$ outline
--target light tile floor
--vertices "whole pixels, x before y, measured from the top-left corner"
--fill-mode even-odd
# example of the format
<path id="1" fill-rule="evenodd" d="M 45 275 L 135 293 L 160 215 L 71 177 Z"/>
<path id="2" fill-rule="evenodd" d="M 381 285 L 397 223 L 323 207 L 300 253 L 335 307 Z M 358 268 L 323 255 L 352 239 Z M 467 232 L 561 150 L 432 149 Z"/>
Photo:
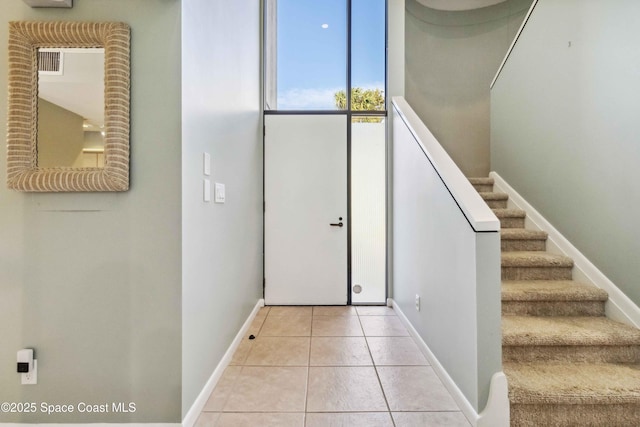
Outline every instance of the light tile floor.
<path id="1" fill-rule="evenodd" d="M 392 309 L 388 307 L 265 307 L 260 310 L 205 406 L 197 422 L 196 427 L 360 427 L 412 427 L 435 426 L 470 427 L 468 422 Z"/>

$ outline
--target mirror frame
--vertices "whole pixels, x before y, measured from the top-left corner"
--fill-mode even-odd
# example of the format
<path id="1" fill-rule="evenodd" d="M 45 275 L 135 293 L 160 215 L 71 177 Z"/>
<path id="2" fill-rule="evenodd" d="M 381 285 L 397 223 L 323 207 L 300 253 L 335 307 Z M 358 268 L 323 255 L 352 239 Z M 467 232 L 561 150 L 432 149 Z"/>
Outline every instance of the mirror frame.
<path id="1" fill-rule="evenodd" d="M 116 22 L 97 23 L 83 22 L 35 22 L 15 21 L 9 23 L 8 111 L 7 156 L 7 184 L 10 189 L 31 192 L 72 192 L 125 191 L 129 190 L 129 152 L 130 54 L 130 29 L 127 24 Z M 105 164 L 103 168 L 37 167 L 38 48 L 105 48 L 105 106 L 104 110 L 105 126 Z"/>

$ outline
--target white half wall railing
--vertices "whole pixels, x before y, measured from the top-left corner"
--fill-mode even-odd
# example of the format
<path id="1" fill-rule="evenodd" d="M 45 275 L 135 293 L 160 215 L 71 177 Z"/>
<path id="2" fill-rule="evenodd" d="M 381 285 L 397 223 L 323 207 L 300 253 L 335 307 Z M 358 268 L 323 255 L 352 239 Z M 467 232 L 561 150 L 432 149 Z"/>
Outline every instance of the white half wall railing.
<path id="1" fill-rule="evenodd" d="M 393 303 L 412 334 L 419 342 L 437 373 L 471 423 L 480 426 L 508 426 L 508 400 L 506 382 L 501 365 L 501 321 L 500 224 L 497 218 L 403 97 L 394 97 L 392 112 L 393 204 Z"/>

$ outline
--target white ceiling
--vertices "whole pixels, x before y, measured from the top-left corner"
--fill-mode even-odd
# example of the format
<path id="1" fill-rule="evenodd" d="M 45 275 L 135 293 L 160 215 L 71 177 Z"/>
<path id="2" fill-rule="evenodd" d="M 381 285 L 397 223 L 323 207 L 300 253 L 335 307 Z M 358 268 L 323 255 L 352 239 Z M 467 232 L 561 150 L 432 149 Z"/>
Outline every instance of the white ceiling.
<path id="1" fill-rule="evenodd" d="M 418 2 L 427 7 L 438 10 L 449 11 L 462 11 L 466 10 L 477 9 L 494 5 L 505 1 L 507 0 L 417 0 Z"/>
<path id="2" fill-rule="evenodd" d="M 104 49 L 63 49 L 63 75 L 49 75 L 39 74 L 38 96 L 46 100 L 83 117 L 87 123 L 99 127 L 104 125 Z"/>

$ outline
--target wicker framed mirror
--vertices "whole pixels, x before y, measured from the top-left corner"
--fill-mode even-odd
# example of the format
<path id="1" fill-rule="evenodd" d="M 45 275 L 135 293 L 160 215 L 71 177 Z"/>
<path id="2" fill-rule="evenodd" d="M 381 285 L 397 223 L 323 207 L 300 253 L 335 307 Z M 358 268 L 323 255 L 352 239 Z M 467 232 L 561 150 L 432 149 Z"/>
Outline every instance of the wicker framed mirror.
<path id="1" fill-rule="evenodd" d="M 32 192 L 70 192 L 125 191 L 129 189 L 129 112 L 130 90 L 130 29 L 125 23 L 50 22 L 20 22 L 9 22 L 9 44 L 7 150 L 7 184 L 10 189 Z M 104 48 L 104 122 L 103 126 L 104 144 L 104 159 L 100 167 L 69 167 L 65 166 L 45 167 L 38 166 L 38 83 L 39 77 L 38 50 L 52 48 Z"/>

